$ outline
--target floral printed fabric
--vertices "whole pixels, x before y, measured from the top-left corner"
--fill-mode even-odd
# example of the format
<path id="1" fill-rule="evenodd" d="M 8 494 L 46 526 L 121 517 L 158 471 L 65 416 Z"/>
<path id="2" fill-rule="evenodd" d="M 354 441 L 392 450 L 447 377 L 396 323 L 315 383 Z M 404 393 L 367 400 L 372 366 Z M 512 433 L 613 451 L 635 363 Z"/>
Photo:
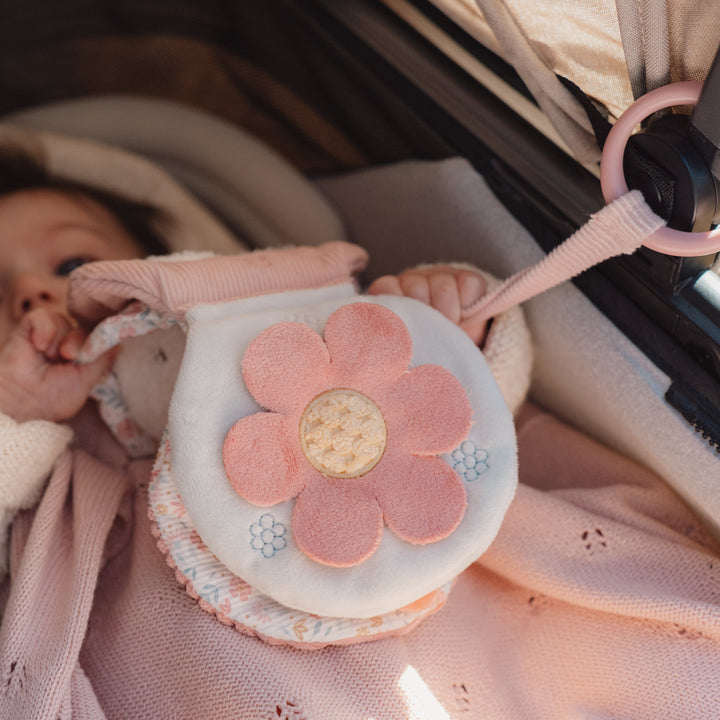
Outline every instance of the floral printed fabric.
<path id="1" fill-rule="evenodd" d="M 137 337 L 178 324 L 177 320 L 170 316 L 160 314 L 137 300 L 129 305 L 121 312 L 104 320 L 96 326 L 86 340 L 79 357 L 80 362 L 90 362 L 128 338 Z M 115 437 L 125 448 L 131 457 L 142 457 L 154 455 L 157 442 L 141 429 L 133 419 L 124 398 L 118 376 L 111 371 L 104 379 L 93 388 L 90 394 L 97 402 L 100 415 Z"/>
<path id="2" fill-rule="evenodd" d="M 292 518 L 292 536 L 302 552 L 319 563 L 339 567 L 355 566 L 370 557 L 380 544 L 384 524 L 407 543 L 425 544 L 446 538 L 459 526 L 466 508 L 466 493 L 462 480 L 450 465 L 436 456 L 456 448 L 469 433 L 473 411 L 464 388 L 452 373 L 439 365 L 426 364 L 408 369 L 413 352 L 410 334 L 401 318 L 388 308 L 372 303 L 352 303 L 339 308 L 328 318 L 322 338 L 304 323 L 282 322 L 265 329 L 248 347 L 242 362 L 243 379 L 250 393 L 267 411 L 243 417 L 227 433 L 222 455 L 228 477 L 236 493 L 252 504 L 266 508 L 296 497 Z"/>
<path id="3" fill-rule="evenodd" d="M 169 442 L 166 436 L 162 442 L 149 487 L 150 513 L 159 546 L 189 594 L 198 600 L 201 607 L 242 632 L 257 635 L 267 642 L 288 644 L 308 649 L 316 649 L 333 644 L 351 644 L 407 632 L 423 619 L 443 606 L 453 585 L 452 581 L 406 608 L 370 618 L 358 619 L 320 616 L 283 606 L 229 571 L 205 545 L 192 524 L 176 488 L 172 474 Z M 272 512 L 259 512 L 256 527 L 250 526 L 247 538 L 248 545 L 269 556 L 284 550 L 284 527 L 272 519 Z"/>
<path id="4" fill-rule="evenodd" d="M 97 402 L 99 414 L 104 422 L 131 457 L 136 458 L 152 456 L 156 451 L 156 441 L 133 420 L 121 390 L 120 383 L 116 373 L 111 371 L 103 380 L 92 388 L 90 395 Z"/>
<path id="5" fill-rule="evenodd" d="M 128 338 L 144 335 L 153 331 L 167 328 L 180 323 L 177 319 L 168 314 L 162 314 L 139 301 L 134 301 L 117 314 L 107 318 L 98 324 L 89 335 L 79 356 L 79 362 L 90 362 Z"/>

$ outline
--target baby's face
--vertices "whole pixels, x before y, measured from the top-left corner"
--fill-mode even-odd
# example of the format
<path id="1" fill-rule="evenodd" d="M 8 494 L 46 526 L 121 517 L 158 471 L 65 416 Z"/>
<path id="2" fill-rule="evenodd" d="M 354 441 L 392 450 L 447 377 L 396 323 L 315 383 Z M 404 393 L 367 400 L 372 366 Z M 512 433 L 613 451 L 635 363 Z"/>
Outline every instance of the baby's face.
<path id="1" fill-rule="evenodd" d="M 84 263 L 99 260 L 131 259 L 145 256 L 142 248 L 127 232 L 109 211 L 89 198 L 43 189 L 16 192 L 0 198 L 0 346 L 4 344 L 27 312 L 40 306 L 68 317 L 67 300 L 70 272 Z"/>

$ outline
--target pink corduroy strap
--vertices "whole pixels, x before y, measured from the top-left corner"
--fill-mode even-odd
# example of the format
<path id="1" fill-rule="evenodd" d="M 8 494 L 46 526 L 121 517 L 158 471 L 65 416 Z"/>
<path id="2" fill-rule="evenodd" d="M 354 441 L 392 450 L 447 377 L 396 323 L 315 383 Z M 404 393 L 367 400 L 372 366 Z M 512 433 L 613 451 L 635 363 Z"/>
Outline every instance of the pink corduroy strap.
<path id="1" fill-rule="evenodd" d="M 538 263 L 513 275 L 502 283 L 494 290 L 463 310 L 461 319 L 489 319 L 577 275 L 595 265 L 612 257 L 636 251 L 651 234 L 665 225 L 665 221 L 652 212 L 639 191 L 635 190 L 622 196 L 591 216 L 589 221 Z"/>

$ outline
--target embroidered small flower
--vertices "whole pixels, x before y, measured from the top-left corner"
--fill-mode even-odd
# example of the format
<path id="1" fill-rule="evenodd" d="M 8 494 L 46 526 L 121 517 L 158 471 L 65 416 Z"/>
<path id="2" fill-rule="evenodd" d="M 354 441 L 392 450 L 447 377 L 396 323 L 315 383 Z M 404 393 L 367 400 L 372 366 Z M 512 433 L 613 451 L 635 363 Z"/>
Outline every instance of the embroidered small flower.
<path id="1" fill-rule="evenodd" d="M 381 542 L 384 522 L 400 539 L 417 544 L 433 543 L 450 535 L 461 522 L 466 506 L 466 492 L 456 472 L 436 455 L 449 452 L 467 437 L 473 412 L 462 384 L 445 368 L 429 364 L 407 369 L 413 355 L 410 334 L 399 316 L 379 304 L 360 302 L 341 307 L 329 317 L 322 337 L 303 323 L 285 322 L 268 327 L 248 347 L 241 367 L 247 389 L 262 407 L 269 409 L 240 419 L 227 433 L 222 456 L 229 481 L 239 495 L 254 505 L 267 507 L 296 498 L 291 527 L 297 546 L 311 559 L 331 566 L 348 567 L 370 558 Z"/>
<path id="2" fill-rule="evenodd" d="M 488 456 L 488 452 L 478 447 L 471 441 L 466 441 L 453 451 L 451 455 L 453 467 L 458 474 L 468 482 L 472 482 L 489 469 L 487 462 Z"/>
<path id="3" fill-rule="evenodd" d="M 251 542 L 251 547 L 260 552 L 266 558 L 272 557 L 279 551 L 285 548 L 287 544 L 285 525 L 276 521 L 271 514 L 266 513 L 260 517 L 258 521 L 254 523 L 250 526 Z"/>

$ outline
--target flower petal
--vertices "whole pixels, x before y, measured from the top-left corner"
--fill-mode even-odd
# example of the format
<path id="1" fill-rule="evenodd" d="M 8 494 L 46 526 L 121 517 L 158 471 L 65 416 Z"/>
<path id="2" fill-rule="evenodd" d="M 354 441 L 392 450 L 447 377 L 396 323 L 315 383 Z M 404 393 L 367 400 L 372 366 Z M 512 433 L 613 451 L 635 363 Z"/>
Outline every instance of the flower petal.
<path id="1" fill-rule="evenodd" d="M 380 544 L 383 528 L 382 513 L 373 494 L 364 483 L 349 481 L 325 481 L 304 490 L 296 500 L 292 523 L 295 540 L 301 551 L 313 560 L 334 567 L 347 567 L 359 564 L 371 556 Z"/>
<path id="2" fill-rule="evenodd" d="M 256 413 L 240 420 L 230 429 L 225 438 L 222 452 L 224 467 L 231 485 L 239 495 L 252 504 L 265 507 L 291 499 L 303 488 L 303 481 L 298 469 L 298 463 L 288 440 L 287 423 L 283 415 L 272 413 Z"/>
<path id="3" fill-rule="evenodd" d="M 452 468 L 439 458 L 404 456 L 400 453 L 396 453 L 383 468 L 385 478 L 393 478 L 393 482 L 376 482 L 376 496 L 384 514 L 385 522 L 401 539 L 414 544 L 426 544 L 443 539 L 451 534 L 459 525 L 464 515 L 467 503 L 465 489 L 459 477 Z"/>
<path id="4" fill-rule="evenodd" d="M 324 338 L 337 373 L 337 381 L 341 384 L 346 383 L 351 385 L 355 382 L 376 384 L 391 382 L 406 370 L 412 356 L 412 343 L 410 335 L 403 321 L 397 314 L 385 307 L 374 303 L 359 302 L 343 306 L 329 316 L 324 333 Z"/>
<path id="5" fill-rule="evenodd" d="M 330 358 L 325 344 L 320 336 L 308 326 L 295 322 L 283 322 L 271 326 L 258 335 L 248 348 L 244 356 L 242 366 L 243 378 L 249 391 L 261 406 L 277 412 L 289 412 L 306 398 L 312 398 L 327 381 L 330 371 Z"/>
<path id="6" fill-rule="evenodd" d="M 401 376 L 388 391 L 381 407 L 388 427 L 388 438 L 399 444 L 409 453 L 419 455 L 434 455 L 451 451 L 466 437 L 471 425 L 472 409 L 466 391 L 454 375 L 441 366 L 428 364 L 416 367 Z"/>

